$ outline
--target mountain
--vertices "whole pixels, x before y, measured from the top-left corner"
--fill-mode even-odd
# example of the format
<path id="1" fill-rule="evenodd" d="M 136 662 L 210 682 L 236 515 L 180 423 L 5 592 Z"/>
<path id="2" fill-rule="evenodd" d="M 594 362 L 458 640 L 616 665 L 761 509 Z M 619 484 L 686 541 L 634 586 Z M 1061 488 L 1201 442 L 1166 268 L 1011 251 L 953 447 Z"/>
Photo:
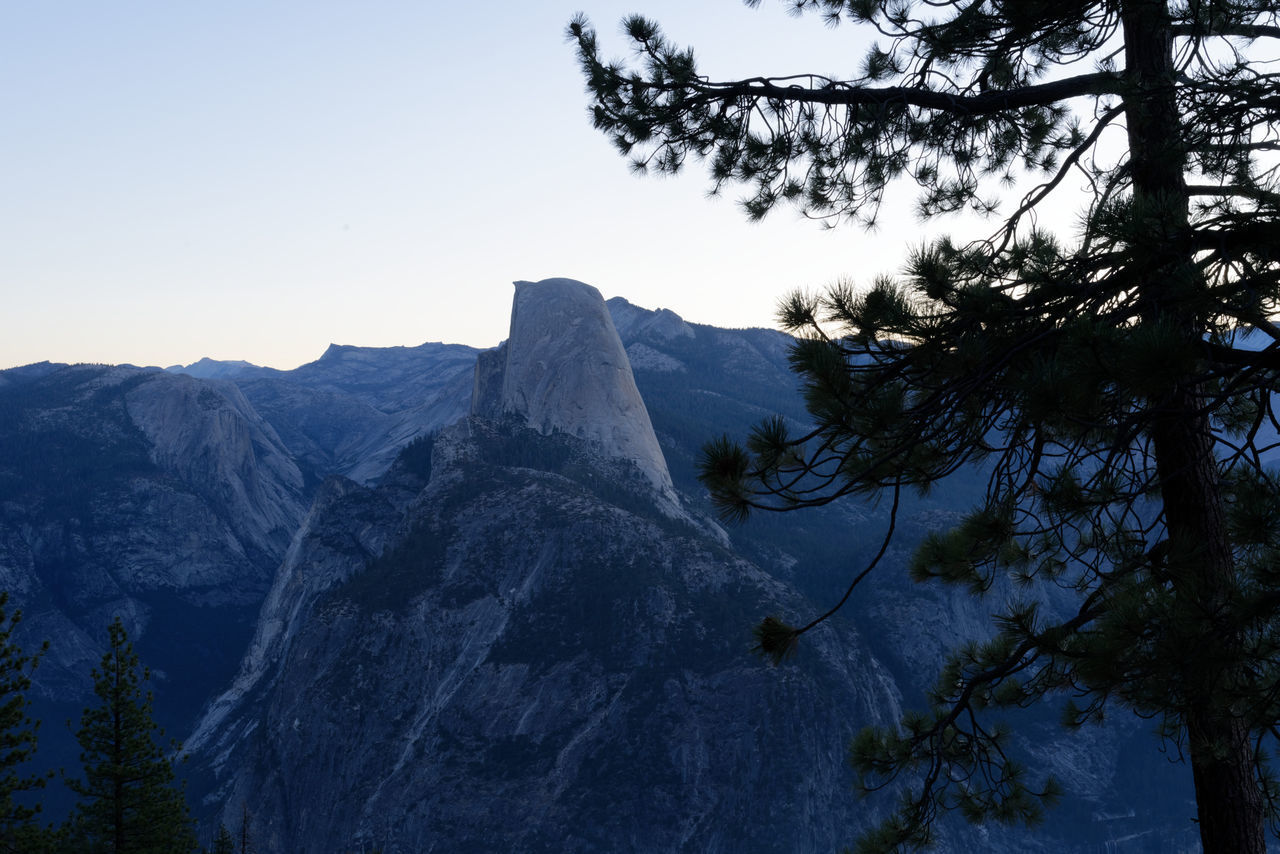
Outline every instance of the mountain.
<path id="1" fill-rule="evenodd" d="M 476 367 L 471 413 L 494 420 L 512 417 L 544 434 L 561 433 L 586 439 L 610 456 L 630 461 L 673 509 L 678 505 L 668 468 L 632 374 L 629 360 L 599 291 L 570 279 L 551 279 L 536 283 L 516 281 L 510 336 L 498 349 L 482 354 Z"/>
<path id="2" fill-rule="evenodd" d="M 249 369 L 253 369 L 259 367 L 249 362 L 240 360 L 224 361 L 203 358 L 186 366 L 176 365 L 165 368 L 166 372 L 183 374 L 202 379 L 223 379 L 230 378 Z"/>
<path id="3" fill-rule="evenodd" d="M 163 720 L 172 730 L 186 730 L 208 695 L 228 679 L 243 653 L 264 597 L 319 483 L 333 473 L 365 480 L 380 476 L 405 444 L 462 416 L 468 409 L 476 349 L 430 343 L 414 348 L 381 349 L 332 346 L 318 361 L 288 372 L 211 359 L 164 371 L 124 366 L 37 364 L 0 372 L 0 582 L 25 614 L 19 638 L 32 648 L 45 639 L 56 639 L 36 682 L 44 717 L 77 715 L 91 689 L 89 673 L 100 657 L 107 623 L 118 613 L 155 675 Z M 44 736 L 54 754 L 75 756 L 69 735 L 59 729 Z"/>
<path id="4" fill-rule="evenodd" d="M 371 483 L 384 473 L 398 452 L 409 441 L 455 421 L 468 411 L 477 348 L 428 342 L 418 347 L 368 348 L 333 345 L 318 360 L 288 372 L 261 368 L 237 370 L 233 378 L 251 404 L 275 429 L 302 466 L 317 479 L 336 473 L 364 483 Z"/>
<path id="5" fill-rule="evenodd" d="M 920 704 L 945 649 L 988 632 L 986 607 L 959 592 L 907 583 L 903 570 L 915 540 L 955 521 L 981 492 L 980 475 L 903 503 L 894 547 L 846 608 L 806 638 L 794 660 L 774 670 L 749 654 L 749 627 L 769 612 L 798 623 L 826 610 L 881 542 L 888 508 L 851 501 L 722 529 L 694 475 L 700 445 L 723 432 L 738 436 L 774 412 L 801 426 L 807 418 L 786 359 L 791 339 L 770 330 L 724 330 L 610 299 L 570 280 L 517 284 L 510 339 L 490 352 L 436 343 L 410 348 L 331 347 L 318 361 L 289 372 L 240 364 L 212 379 L 125 367 L 37 365 L 0 372 L 0 572 L 28 616 L 24 643 L 53 640 L 50 662 L 37 672 L 46 721 L 77 714 L 109 613 L 124 612 L 145 661 L 161 670 L 155 707 L 193 751 L 187 772 L 207 828 L 249 806 L 260 851 L 424 850 L 833 851 L 887 802 L 853 799 L 843 749 L 854 730 Z M 942 850 L 1119 852 L 1195 850 L 1186 769 L 1166 762 L 1141 724 L 1122 720 L 1064 737 L 1049 706 L 1018 720 L 1016 750 L 1065 779 L 1070 797 L 1037 834 L 947 825 Z M 41 763 L 62 728 L 41 729 Z"/>
<path id="6" fill-rule="evenodd" d="M 851 798 L 841 750 L 857 727 L 895 721 L 905 702 L 917 702 L 944 649 L 989 630 L 980 604 L 945 592 L 907 590 L 892 573 L 867 598 L 806 640 L 794 662 L 773 670 L 747 654 L 747 628 L 766 612 L 804 618 L 820 612 L 883 533 L 884 508 L 853 506 L 805 517 L 812 530 L 770 527 L 726 533 L 705 515 L 701 493 L 671 487 L 692 482 L 692 436 L 706 437 L 706 411 L 734 428 L 754 419 L 784 393 L 786 339 L 772 332 L 714 330 L 615 301 L 607 309 L 593 288 L 566 280 L 517 283 L 509 342 L 480 356 L 471 416 L 412 448 L 376 487 L 330 479 L 284 563 L 238 677 L 209 710 L 188 742 L 206 807 L 231 823 L 250 805 L 260 846 L 271 851 L 319 852 L 341 847 L 395 851 L 830 851 L 847 842 L 875 813 Z M 1135 760 L 1149 740 L 1132 725 L 1063 736 L 1051 711 L 1033 709 L 1020 724 L 1020 749 L 1067 780 L 1074 794 L 1042 835 L 946 824 L 940 850 L 1046 851 L 1175 850 L 1195 842 L 1190 826 L 1168 827 L 1167 783 L 1155 809 L 1146 797 L 1151 764 Z M 909 502 L 901 520 L 909 538 L 955 516 L 975 486 Z M 636 417 L 646 385 L 658 389 L 651 416 Z M 905 542 L 889 554 L 899 571 L 909 551 Z M 800 419 L 793 393 L 783 412 Z"/>
<path id="7" fill-rule="evenodd" d="M 856 814 L 844 790 L 838 746 L 852 734 L 853 720 L 889 722 L 899 709 L 895 684 L 850 627 L 819 641 L 804 663 L 780 676 L 746 654 L 748 627 L 760 609 L 802 605 L 797 593 L 732 552 L 718 525 L 680 508 L 616 333 L 599 293 L 577 282 L 518 283 L 508 345 L 480 361 L 473 414 L 432 441 L 429 468 L 402 467 L 376 489 L 334 480 L 311 514 L 270 594 L 241 674 L 198 727 L 187 746 L 218 780 L 214 797 L 231 821 L 247 803 L 256 811 L 260 844 L 273 851 L 318 852 L 365 845 L 405 851 L 530 851 L 829 850 Z M 817 695 L 830 701 L 799 718 L 796 711 Z"/>
<path id="8" fill-rule="evenodd" d="M 628 482 L 628 468 L 607 466 L 584 442 L 471 420 L 445 431 L 433 447 L 431 479 L 400 515 L 390 513 L 403 486 L 335 492 L 314 517 L 268 605 L 242 676 L 188 742 L 197 763 L 209 762 L 220 783 L 213 798 L 231 819 L 247 802 L 255 812 L 257 837 L 266 850 L 316 852 L 366 844 L 404 851 L 558 850 L 648 850 L 736 850 L 771 839 L 762 850 L 829 849 L 837 842 L 831 822 L 812 822 L 812 810 L 851 820 L 837 745 L 852 732 L 847 712 L 877 720 L 897 709 L 892 681 L 866 655 L 855 635 L 843 637 L 780 681 L 745 653 L 745 629 L 754 610 L 786 601 L 788 592 L 753 565 L 735 558 L 703 530 L 661 514 L 645 484 L 609 485 L 609 474 Z M 797 726 L 795 710 L 819 692 L 833 703 Z M 816 757 L 809 749 L 819 730 L 834 737 Z M 798 805 L 779 792 L 817 791 Z M 385 523 L 394 518 L 404 527 L 390 534 Z"/>
<path id="9" fill-rule="evenodd" d="M 1036 831 L 952 828 L 948 845 L 985 851 L 1108 852 L 1193 852 L 1200 848 L 1189 770 L 1153 734 L 1147 722 L 1119 712 L 1106 725 L 1065 733 L 1058 725 L 1060 706 L 1049 703 L 1006 719 L 1013 723 L 1027 766 L 1051 771 L 1063 784 L 1067 795 Z M 671 311 L 647 311 L 616 297 L 608 303 L 670 469 L 687 507 L 712 513 L 694 473 L 701 445 L 722 433 L 741 439 L 762 419 L 777 414 L 801 428 L 809 422 L 788 363 L 791 338 L 773 330 L 732 330 L 685 322 Z M 856 628 L 869 652 L 888 669 L 908 708 L 922 708 L 945 654 L 964 642 L 991 634 L 990 614 L 998 605 L 940 584 L 912 584 L 906 571 L 915 547 L 927 533 L 955 525 L 984 494 L 985 474 L 972 470 L 921 495 L 903 494 L 893 544 L 847 605 L 827 623 Z M 758 513 L 745 524 L 728 528 L 734 550 L 809 598 L 802 608 L 757 610 L 752 619 L 776 612 L 795 625 L 804 624 L 842 598 L 851 579 L 877 551 L 889 523 L 888 505 L 850 499 L 796 513 Z M 1069 593 L 1045 602 L 1046 614 L 1069 606 Z M 1003 585 L 1003 595 L 1015 598 L 1026 594 L 1013 585 Z M 841 843 L 848 843 L 855 834 L 847 827 Z"/>
<path id="10" fill-rule="evenodd" d="M 230 676 L 248 639 L 256 613 L 308 504 L 303 475 L 273 430 L 233 384 L 126 367 L 45 365 L 0 373 L 0 584 L 25 613 L 18 639 L 30 650 L 47 638 L 52 642 L 36 678 L 37 715 L 58 721 L 77 715 L 91 696 L 90 669 L 99 663 L 110 619 L 121 615 L 165 698 L 163 719 L 170 727 L 184 727 L 219 683 Z M 68 765 L 76 753 L 69 731 L 50 725 L 41 732 L 44 754 Z"/>

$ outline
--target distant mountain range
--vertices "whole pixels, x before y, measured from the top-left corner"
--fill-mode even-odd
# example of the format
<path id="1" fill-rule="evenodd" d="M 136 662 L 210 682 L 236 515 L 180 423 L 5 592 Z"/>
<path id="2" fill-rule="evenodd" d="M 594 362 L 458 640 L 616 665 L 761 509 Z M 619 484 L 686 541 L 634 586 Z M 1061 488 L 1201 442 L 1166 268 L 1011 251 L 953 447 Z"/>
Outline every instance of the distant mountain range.
<path id="1" fill-rule="evenodd" d="M 768 612 L 797 621 L 826 609 L 883 536 L 886 509 L 853 502 L 721 528 L 694 475 L 700 445 L 723 432 L 740 436 L 767 414 L 806 422 L 781 333 L 688 324 L 670 311 L 649 311 L 568 280 L 518 284 L 510 339 L 494 351 L 440 344 L 384 349 L 333 346 L 317 361 L 288 372 L 211 359 L 169 369 L 41 364 L 0 372 L 0 583 L 25 611 L 23 642 L 52 641 L 37 677 L 42 728 L 40 761 L 69 763 L 74 748 L 60 721 L 85 704 L 109 617 L 121 614 L 143 660 L 157 672 L 156 709 L 172 734 L 189 737 L 191 789 L 207 830 L 250 811 L 259 852 L 594 851 L 836 851 L 887 804 L 853 799 L 844 745 L 861 725 L 893 722 L 904 707 L 919 704 L 946 648 L 988 632 L 986 607 L 958 593 L 906 583 L 902 570 L 915 540 L 957 519 L 979 494 L 977 479 L 911 500 L 899 521 L 900 537 L 869 589 L 775 670 L 749 654 L 751 625 Z M 1142 725 L 1127 720 L 1068 736 L 1056 730 L 1057 709 L 1033 709 L 1018 723 L 1019 750 L 1066 781 L 1069 798 L 1038 833 L 947 824 L 940 850 L 1127 852 L 1197 850 L 1187 769 L 1167 763 Z"/>

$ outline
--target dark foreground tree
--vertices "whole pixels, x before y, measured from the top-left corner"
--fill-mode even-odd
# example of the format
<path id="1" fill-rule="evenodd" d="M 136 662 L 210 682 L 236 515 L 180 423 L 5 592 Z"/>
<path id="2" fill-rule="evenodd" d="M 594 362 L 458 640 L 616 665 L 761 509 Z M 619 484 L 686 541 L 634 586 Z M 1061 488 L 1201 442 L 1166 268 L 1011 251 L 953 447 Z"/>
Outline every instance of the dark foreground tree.
<path id="1" fill-rule="evenodd" d="M 991 238 L 962 246 L 944 239 L 916 250 L 900 275 L 785 300 L 782 323 L 801 337 L 793 355 L 816 427 L 793 436 L 779 419 L 761 425 L 742 448 L 727 439 L 708 446 L 702 476 L 723 509 L 739 518 L 756 506 L 790 510 L 853 495 L 899 495 L 956 475 L 985 477 L 986 498 L 956 530 L 928 537 L 913 560 L 912 575 L 965 585 L 980 594 L 1017 579 L 1024 593 L 995 618 L 991 640 L 954 651 L 932 692 L 930 707 L 889 730 L 863 732 L 852 750 L 865 788 L 906 785 L 900 810 L 862 842 L 868 851 L 927 844 L 937 812 L 956 808 L 975 820 L 1033 821 L 1055 787 L 1020 770 L 991 712 L 1062 697 L 1067 725 L 1080 726 L 1119 706 L 1153 720 L 1191 764 L 1204 850 L 1210 854 L 1260 854 L 1277 804 L 1265 756 L 1280 719 L 1280 508 L 1275 470 L 1280 332 L 1274 323 L 1280 277 L 1279 72 L 1272 61 L 1280 34 L 1275 3 L 1201 0 L 791 0 L 790 6 L 879 31 L 858 80 L 809 75 L 715 82 L 651 23 L 637 16 L 623 23 L 636 51 L 631 64 L 606 61 L 585 18 L 569 24 L 593 100 L 593 121 L 639 169 L 678 170 L 690 155 L 707 161 L 715 188 L 744 182 L 750 217 L 791 201 L 810 216 L 873 223 L 885 190 L 898 180 L 917 183 L 920 216 L 967 210 L 1002 214 Z M 1082 185 L 1090 194 L 1073 241 L 1062 242 L 1036 229 L 1036 212 Z M 781 657 L 821 618 L 797 628 L 770 617 L 757 630 L 763 651 Z M 1070 612 L 1046 608 L 1045 587 L 1075 594 Z M 1001 209 L 1002 187 L 1031 187 Z"/>
<path id="2" fill-rule="evenodd" d="M 257 850 L 251 831 L 253 818 L 246 803 L 242 803 L 242 812 L 238 837 L 238 854 L 254 854 Z"/>
<path id="3" fill-rule="evenodd" d="M 198 850 L 193 824 L 181 789 L 175 784 L 174 761 L 156 740 L 164 735 L 152 718 L 152 694 L 143 692 L 142 683 L 149 679 L 149 673 L 142 671 L 119 617 L 109 627 L 109 645 L 99 668 L 92 672 L 99 705 L 84 710 L 77 736 L 85 780 L 69 780 L 70 787 L 81 797 L 69 829 L 68 840 L 75 850 L 95 854 L 184 854 Z"/>
<path id="4" fill-rule="evenodd" d="M 210 854 L 235 854 L 236 850 L 235 841 L 231 833 L 224 824 L 220 824 L 218 833 L 210 850 Z"/>
<path id="5" fill-rule="evenodd" d="M 26 695 L 31 686 L 30 677 L 44 649 L 34 655 L 25 655 L 14 639 L 14 633 L 21 619 L 21 611 L 6 612 L 8 593 L 0 593 L 0 854 L 29 854 L 42 848 L 44 834 L 35 821 L 40 806 L 24 804 L 21 795 L 43 788 L 48 777 L 30 773 L 29 763 L 36 749 L 38 724 L 30 719 L 27 710 L 29 703 Z"/>

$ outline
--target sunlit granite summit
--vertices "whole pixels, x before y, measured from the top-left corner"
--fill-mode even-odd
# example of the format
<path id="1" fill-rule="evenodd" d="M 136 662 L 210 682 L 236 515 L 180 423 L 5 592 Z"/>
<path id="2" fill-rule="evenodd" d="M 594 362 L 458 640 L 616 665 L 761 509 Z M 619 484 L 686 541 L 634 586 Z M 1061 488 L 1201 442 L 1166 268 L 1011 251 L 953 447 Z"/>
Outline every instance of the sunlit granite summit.
<path id="1" fill-rule="evenodd" d="M 669 472 L 632 373 L 628 358 L 599 290 L 572 279 L 554 278 L 537 282 L 517 281 L 508 341 L 499 348 L 479 355 L 471 414 L 492 419 L 515 413 L 543 435 L 558 431 L 591 441 L 607 455 L 632 461 L 662 496 L 677 504 Z"/>

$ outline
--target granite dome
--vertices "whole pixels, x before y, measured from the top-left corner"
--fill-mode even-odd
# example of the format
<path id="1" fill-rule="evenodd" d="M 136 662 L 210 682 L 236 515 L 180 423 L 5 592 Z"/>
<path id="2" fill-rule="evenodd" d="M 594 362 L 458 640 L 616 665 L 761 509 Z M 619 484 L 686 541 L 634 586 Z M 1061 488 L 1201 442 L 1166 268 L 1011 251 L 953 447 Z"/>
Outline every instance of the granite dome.
<path id="1" fill-rule="evenodd" d="M 516 281 L 509 337 L 499 349 L 481 354 L 477 366 L 471 413 L 490 419 L 516 413 L 541 434 L 559 431 L 590 441 L 607 455 L 632 461 L 662 496 L 677 504 L 670 474 L 633 376 L 629 360 L 600 292 L 592 286 L 568 278 L 553 278 L 536 282 Z"/>

